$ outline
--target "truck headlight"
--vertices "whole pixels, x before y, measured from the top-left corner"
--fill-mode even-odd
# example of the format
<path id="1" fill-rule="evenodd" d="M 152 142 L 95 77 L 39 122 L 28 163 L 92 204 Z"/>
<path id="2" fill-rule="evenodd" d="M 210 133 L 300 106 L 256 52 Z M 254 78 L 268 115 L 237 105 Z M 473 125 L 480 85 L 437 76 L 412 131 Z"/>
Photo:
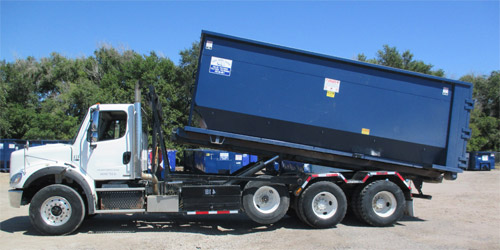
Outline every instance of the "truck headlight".
<path id="1" fill-rule="evenodd" d="M 15 174 L 11 177 L 10 182 L 10 186 L 14 186 L 18 184 L 21 180 L 23 176 L 24 175 L 20 172 Z"/>

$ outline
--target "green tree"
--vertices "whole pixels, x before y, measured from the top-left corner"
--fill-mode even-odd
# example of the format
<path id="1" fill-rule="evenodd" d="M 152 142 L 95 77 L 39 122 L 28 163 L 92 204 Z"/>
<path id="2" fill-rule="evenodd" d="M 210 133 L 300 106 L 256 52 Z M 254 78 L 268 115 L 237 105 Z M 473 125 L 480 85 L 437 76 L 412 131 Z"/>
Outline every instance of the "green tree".
<path id="1" fill-rule="evenodd" d="M 3 123 L 0 136 L 4 138 L 22 138 L 29 128 L 29 122 L 36 113 L 36 109 L 39 104 L 36 87 L 36 83 L 40 75 L 39 64 L 33 57 L 29 57 L 25 60 L 16 60 L 15 62 L 2 65 L 2 89 L 5 94 L 4 98 L 5 104 L 2 108 L 2 120 L 5 119 Z"/>
<path id="2" fill-rule="evenodd" d="M 183 115 L 180 120 L 181 124 L 179 125 L 187 125 L 190 109 L 191 99 L 193 95 L 194 91 L 195 81 L 198 64 L 200 50 L 200 46 L 199 42 L 192 42 L 191 48 L 183 50 L 179 53 L 181 57 L 178 68 L 176 73 L 178 92 L 177 102 L 174 104 L 177 109 L 183 113 Z"/>
<path id="3" fill-rule="evenodd" d="M 432 70 L 433 66 L 432 64 L 427 64 L 422 61 L 418 60 L 414 60 L 414 56 L 408 49 L 401 54 L 396 47 L 391 47 L 388 45 L 383 45 L 383 49 L 378 51 L 375 58 L 369 59 L 362 53 L 357 55 L 357 60 L 360 61 L 365 62 L 392 67 L 431 75 L 440 76 L 440 77 L 444 76 L 444 71 L 441 69 L 436 70 Z"/>
<path id="4" fill-rule="evenodd" d="M 7 112 L 7 95 L 8 97 L 7 88 L 7 80 L 8 74 L 7 69 L 8 71 L 7 63 L 3 60 L 1 61 L 0 62 L 0 137 L 4 135 L 8 129 L 9 127 L 9 123 L 6 116 Z"/>
<path id="5" fill-rule="evenodd" d="M 35 139 L 68 139 L 72 138 L 89 107 L 96 103 L 130 103 L 134 101 L 134 87 L 137 81 L 143 82 L 143 101 L 147 95 L 147 86 L 154 85 L 160 97 L 165 113 L 163 122 L 166 134 L 170 134 L 173 127 L 184 122 L 187 116 L 184 109 L 176 106 L 179 98 L 186 99 L 180 94 L 181 89 L 177 81 L 177 68 L 172 61 L 167 58 L 158 57 L 153 51 L 148 55 L 142 55 L 130 50 L 120 51 L 108 46 L 97 48 L 92 57 L 69 59 L 53 52 L 49 57 L 37 59 L 30 57 L 10 63 L 4 61 L 0 62 L 0 119 L 0 137 L 4 138 Z M 147 110 L 149 105 L 143 105 Z"/>

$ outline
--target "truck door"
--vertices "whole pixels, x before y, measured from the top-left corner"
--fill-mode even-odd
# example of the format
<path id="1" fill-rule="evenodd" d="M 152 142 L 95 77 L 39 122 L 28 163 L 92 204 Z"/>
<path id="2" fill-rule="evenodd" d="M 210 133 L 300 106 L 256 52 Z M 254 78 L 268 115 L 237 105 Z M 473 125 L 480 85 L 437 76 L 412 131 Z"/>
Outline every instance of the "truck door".
<path id="1" fill-rule="evenodd" d="M 131 167 L 132 127 L 130 122 L 133 122 L 133 113 L 122 110 L 115 111 L 111 110 L 102 110 L 92 117 L 94 129 L 94 133 L 89 129 L 87 133 L 92 133 L 93 135 L 90 139 L 86 140 L 82 143 L 81 151 L 82 169 L 95 180 L 129 179 L 131 176 Z"/>

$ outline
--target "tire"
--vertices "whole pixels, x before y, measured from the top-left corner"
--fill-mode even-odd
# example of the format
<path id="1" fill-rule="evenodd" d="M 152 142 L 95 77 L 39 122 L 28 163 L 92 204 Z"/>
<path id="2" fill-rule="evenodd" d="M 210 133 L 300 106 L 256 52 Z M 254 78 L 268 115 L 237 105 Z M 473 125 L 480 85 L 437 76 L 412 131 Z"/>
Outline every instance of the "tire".
<path id="1" fill-rule="evenodd" d="M 286 215 L 290 216 L 291 217 L 297 217 L 295 205 L 297 203 L 295 202 L 296 198 L 294 195 L 290 195 L 290 204 L 288 209 L 286 213 Z"/>
<path id="2" fill-rule="evenodd" d="M 362 186 L 358 186 L 360 187 L 355 188 L 351 196 L 350 205 L 350 209 L 355 216 L 358 220 L 362 220 L 361 216 L 359 213 L 359 208 L 358 210 L 359 205 L 358 203 L 359 199 L 359 195 L 362 190 Z"/>
<path id="3" fill-rule="evenodd" d="M 281 184 L 275 184 L 267 182 L 251 181 L 247 183 L 244 189 L 242 203 L 243 201 L 243 207 L 247 215 L 254 221 L 260 224 L 271 224 L 281 220 L 287 212 L 289 208 L 290 202 L 289 194 L 287 188 Z"/>
<path id="4" fill-rule="evenodd" d="M 79 227 L 85 216 L 85 208 L 84 203 L 80 195 L 73 189 L 67 186 L 58 184 L 54 184 L 46 187 L 37 192 L 32 199 L 29 209 L 30 220 L 33 226 L 41 233 L 47 235 L 63 235 L 71 233 Z"/>
<path id="5" fill-rule="evenodd" d="M 398 221 L 403 216 L 405 208 L 405 198 L 401 188 L 391 181 L 385 180 L 378 180 L 380 181 L 375 181 L 369 184 L 362 189 L 357 198 L 356 208 L 360 219 L 365 222 L 373 226 L 383 227 L 392 225 Z"/>
<path id="6" fill-rule="evenodd" d="M 293 200 L 294 204 L 293 205 L 296 217 L 303 223 L 311 227 L 312 227 L 307 221 L 304 215 L 302 210 L 298 205 L 300 197 L 301 196 L 297 197 Z"/>
<path id="7" fill-rule="evenodd" d="M 346 197 L 342 189 L 332 182 L 322 181 L 311 185 L 303 192 L 298 201 L 297 208 L 299 217 L 310 226 L 316 228 L 328 228 L 333 227 L 339 223 L 345 216 L 347 209 L 347 202 Z"/>

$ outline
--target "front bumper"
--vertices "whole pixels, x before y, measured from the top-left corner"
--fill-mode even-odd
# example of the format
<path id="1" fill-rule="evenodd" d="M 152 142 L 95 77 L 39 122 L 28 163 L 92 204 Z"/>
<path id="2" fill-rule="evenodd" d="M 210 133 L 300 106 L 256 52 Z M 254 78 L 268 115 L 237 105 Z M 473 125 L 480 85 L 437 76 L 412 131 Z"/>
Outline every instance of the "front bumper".
<path id="1" fill-rule="evenodd" d="M 22 190 L 12 189 L 10 190 L 9 191 L 9 197 L 10 205 L 15 208 L 19 208 L 21 205 L 22 196 L 23 192 Z"/>

